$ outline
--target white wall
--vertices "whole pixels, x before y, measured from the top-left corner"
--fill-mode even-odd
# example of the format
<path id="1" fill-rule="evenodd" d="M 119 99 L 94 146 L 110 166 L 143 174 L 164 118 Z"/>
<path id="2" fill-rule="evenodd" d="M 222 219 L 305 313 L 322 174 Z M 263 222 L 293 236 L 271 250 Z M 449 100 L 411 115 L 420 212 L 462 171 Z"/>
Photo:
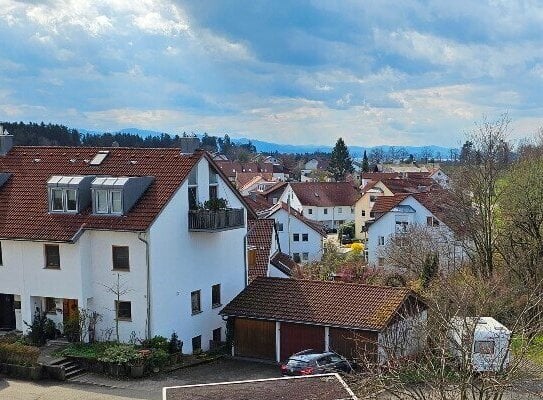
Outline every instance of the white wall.
<path id="1" fill-rule="evenodd" d="M 276 221 L 276 224 L 283 224 L 283 230 L 278 232 L 280 246 L 282 252 L 290 255 L 291 256 L 295 253 L 299 253 L 301 258 L 304 252 L 308 253 L 308 261 L 320 261 L 322 257 L 323 247 L 323 239 L 321 235 L 302 221 L 290 215 L 290 236 L 288 231 L 289 227 L 288 223 L 289 219 L 289 215 L 287 211 L 280 209 L 269 217 L 272 218 Z M 299 233 L 299 241 L 295 242 L 293 239 L 293 233 Z M 302 234 L 308 233 L 308 241 L 304 242 L 302 239 Z M 290 237 L 290 248 L 289 245 L 289 235 Z"/>
<path id="2" fill-rule="evenodd" d="M 188 187 L 186 181 L 155 221 L 150 229 L 151 301 L 152 314 L 151 325 L 153 335 L 157 334 L 169 337 L 174 329 L 184 343 L 183 352 L 192 352 L 191 338 L 202 334 L 202 347 L 207 350 L 213 329 L 221 327 L 225 339 L 225 323 L 218 314 L 222 307 L 212 309 L 211 304 L 211 285 L 221 284 L 221 301 L 224 306 L 245 287 L 244 238 L 247 227 L 221 232 L 188 232 Z M 202 203 L 208 198 L 208 160 L 202 159 L 198 165 L 199 199 Z M 219 177 L 219 196 L 227 199 L 231 207 L 242 207 L 241 202 Z M 201 290 L 201 303 L 202 313 L 193 316 L 191 312 L 191 291 Z"/>

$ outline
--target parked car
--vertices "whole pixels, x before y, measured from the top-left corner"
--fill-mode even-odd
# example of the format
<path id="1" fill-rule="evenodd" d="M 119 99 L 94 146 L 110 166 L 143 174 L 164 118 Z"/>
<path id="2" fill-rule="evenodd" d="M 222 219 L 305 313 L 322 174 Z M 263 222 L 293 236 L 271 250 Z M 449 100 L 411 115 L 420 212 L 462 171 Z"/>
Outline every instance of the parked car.
<path id="1" fill-rule="evenodd" d="M 285 363 L 280 366 L 282 375 L 288 375 L 292 376 L 299 375 L 312 375 L 335 372 L 351 373 L 353 369 L 349 361 L 340 355 L 334 352 L 316 352 L 312 350 L 306 350 L 290 356 L 286 363 Z"/>

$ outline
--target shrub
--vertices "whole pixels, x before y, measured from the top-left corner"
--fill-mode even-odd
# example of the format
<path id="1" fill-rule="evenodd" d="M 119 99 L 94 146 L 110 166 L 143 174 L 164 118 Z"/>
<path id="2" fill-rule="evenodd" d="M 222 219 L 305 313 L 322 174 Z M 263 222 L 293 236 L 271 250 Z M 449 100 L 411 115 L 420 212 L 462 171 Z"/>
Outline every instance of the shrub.
<path id="1" fill-rule="evenodd" d="M 123 364 L 132 363 L 143 356 L 135 349 L 135 347 L 131 345 L 115 344 L 105 349 L 102 355 L 98 359 L 99 361 L 108 363 Z"/>
<path id="2" fill-rule="evenodd" d="M 154 368 L 160 368 L 167 364 L 169 360 L 169 355 L 165 350 L 161 349 L 154 349 L 148 361 L 151 367 Z"/>
<path id="3" fill-rule="evenodd" d="M 223 198 L 213 198 L 204 202 L 204 206 L 203 204 L 204 209 L 216 211 L 227 208 L 227 201 Z"/>
<path id="4" fill-rule="evenodd" d="M 80 341 L 80 318 L 79 311 L 77 311 L 68 318 L 64 324 L 64 334 L 68 340 L 68 341 L 72 342 L 76 342 Z"/>
<path id="5" fill-rule="evenodd" d="M 159 349 L 163 350 L 166 352 L 170 351 L 169 350 L 169 343 L 168 339 L 162 336 L 157 335 L 150 339 L 151 340 L 144 341 L 143 346 L 152 349 Z"/>
<path id="6" fill-rule="evenodd" d="M 39 348 L 33 346 L 29 346 L 19 342 L 9 343 L 3 341 L 0 345 L 0 362 L 4 363 L 20 365 L 27 366 L 32 366 L 36 365 L 40 352 Z"/>
<path id="7" fill-rule="evenodd" d="M 364 249 L 364 245 L 361 243 L 352 243 L 350 247 L 351 247 L 351 250 L 359 255 L 360 254 L 361 254 Z"/>
<path id="8" fill-rule="evenodd" d="M 172 332 L 172 334 L 168 343 L 168 352 L 171 354 L 177 354 L 181 353 L 182 349 L 182 342 L 178 339 L 178 335 L 174 332 Z"/>
<path id="9" fill-rule="evenodd" d="M 32 324 L 28 324 L 26 321 L 24 322 L 30 329 L 28 334 L 28 338 L 33 345 L 40 346 L 44 345 L 48 339 L 54 339 L 56 335 L 56 329 L 54 325 L 53 321 L 48 319 L 45 313 L 36 313 L 33 320 Z"/>

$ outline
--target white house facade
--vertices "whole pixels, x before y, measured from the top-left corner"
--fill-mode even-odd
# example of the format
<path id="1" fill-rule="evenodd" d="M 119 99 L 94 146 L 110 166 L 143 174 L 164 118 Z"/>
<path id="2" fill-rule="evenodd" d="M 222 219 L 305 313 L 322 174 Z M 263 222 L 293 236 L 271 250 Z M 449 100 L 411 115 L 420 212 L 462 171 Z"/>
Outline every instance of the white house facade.
<path id="1" fill-rule="evenodd" d="M 248 210 L 246 204 L 206 153 L 182 154 L 177 149 L 158 149 L 31 147 L 13 147 L 0 156 L 0 172 L 9 176 L 0 188 L 0 290 L 0 329 L 26 331 L 36 313 L 45 312 L 61 331 L 63 323 L 81 309 L 97 312 L 101 317 L 91 335 L 99 339 L 115 339 L 115 327 L 118 321 L 120 341 L 127 341 L 132 337 L 145 338 L 157 335 L 168 336 L 175 331 L 184 344 L 183 352 L 209 348 L 210 340 L 225 340 L 225 324 L 217 312 L 246 286 L 246 260 L 244 244 Z M 211 198 L 225 198 L 230 211 L 189 210 Z M 212 219 L 221 213 L 227 216 L 218 222 Z"/>

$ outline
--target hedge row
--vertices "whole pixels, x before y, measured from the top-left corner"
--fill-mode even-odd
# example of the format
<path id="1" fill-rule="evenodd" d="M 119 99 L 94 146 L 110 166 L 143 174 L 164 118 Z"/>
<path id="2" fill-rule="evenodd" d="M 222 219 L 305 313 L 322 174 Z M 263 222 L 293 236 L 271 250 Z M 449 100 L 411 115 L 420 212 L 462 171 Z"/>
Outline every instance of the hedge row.
<path id="1" fill-rule="evenodd" d="M 37 365 L 37 363 L 40 352 L 39 348 L 33 346 L 29 346 L 18 342 L 12 343 L 8 343 L 0 342 L 0 363 L 15 364 L 15 365 L 32 366 Z"/>

